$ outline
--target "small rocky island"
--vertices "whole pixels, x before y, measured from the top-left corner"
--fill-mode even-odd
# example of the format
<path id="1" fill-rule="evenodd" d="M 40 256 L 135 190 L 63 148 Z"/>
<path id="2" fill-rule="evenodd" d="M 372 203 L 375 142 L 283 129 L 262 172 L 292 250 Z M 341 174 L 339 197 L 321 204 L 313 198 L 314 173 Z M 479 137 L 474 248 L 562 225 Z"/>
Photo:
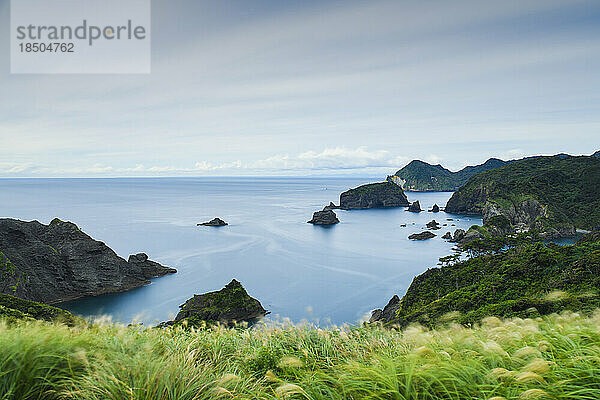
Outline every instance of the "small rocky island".
<path id="1" fill-rule="evenodd" d="M 410 204 L 409 208 L 406 210 L 412 212 L 417 212 L 417 213 L 422 211 L 419 201 L 418 200 Z"/>
<path id="2" fill-rule="evenodd" d="M 407 198 L 402 188 L 390 182 L 382 182 L 363 185 L 344 192 L 340 195 L 340 204 L 339 208 L 346 210 L 355 209 L 382 208 L 395 207 L 405 207 L 409 205 Z"/>
<path id="3" fill-rule="evenodd" d="M 218 218 L 215 218 L 210 221 L 202 223 L 197 224 L 197 226 L 206 226 L 217 227 L 226 226 L 229 224 L 228 223 L 221 219 L 217 217 Z"/>
<path id="4" fill-rule="evenodd" d="M 337 216 L 333 210 L 326 206 L 322 211 L 318 211 L 314 213 L 312 219 L 306 222 L 316 225 L 331 225 L 336 224 L 340 222 Z"/>
<path id="5" fill-rule="evenodd" d="M 162 326 L 179 325 L 183 324 L 188 326 L 199 327 L 207 323 L 219 323 L 228 326 L 233 326 L 237 323 L 243 322 L 254 323 L 263 317 L 268 314 L 259 301 L 249 295 L 240 282 L 234 279 L 221 290 L 199 295 L 195 295 L 180 306 L 180 310 L 174 321 L 170 321 L 160 325 Z"/>
<path id="6" fill-rule="evenodd" d="M 441 228 L 440 224 L 435 220 L 432 220 L 426 224 L 426 227 L 433 230 L 437 230 L 441 229 Z"/>
<path id="7" fill-rule="evenodd" d="M 149 279 L 177 272 L 173 269 L 149 260 L 147 254 L 141 253 L 131 256 L 127 262 L 105 244 L 92 238 L 80 230 L 74 223 L 62 221 L 56 217 L 48 226 L 36 221 L 26 222 L 14 219 L 0 219 L 0 261 L 4 271 L 12 271 L 3 280 L 0 291 L 25 299 L 52 304 L 84 297 L 125 291 L 143 286 L 150 283 Z"/>
<path id="8" fill-rule="evenodd" d="M 436 235 L 429 231 L 424 231 L 424 232 L 413 234 L 408 237 L 408 239 L 413 240 L 425 240 L 430 239 L 434 237 L 436 237 Z"/>

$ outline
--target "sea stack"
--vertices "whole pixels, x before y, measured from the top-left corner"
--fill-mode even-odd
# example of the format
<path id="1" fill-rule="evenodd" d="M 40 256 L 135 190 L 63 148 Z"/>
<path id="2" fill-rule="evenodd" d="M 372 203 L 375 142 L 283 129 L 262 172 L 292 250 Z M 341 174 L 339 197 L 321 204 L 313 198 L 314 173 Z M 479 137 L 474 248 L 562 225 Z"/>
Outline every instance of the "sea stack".
<path id="1" fill-rule="evenodd" d="M 413 212 L 421 212 L 422 210 L 419 201 L 416 201 L 409 205 L 408 211 Z"/>
<path id="2" fill-rule="evenodd" d="M 336 224 L 340 222 L 335 212 L 327 207 L 325 207 L 324 210 L 315 212 L 313 215 L 312 219 L 307 222 L 316 225 L 331 225 Z"/>

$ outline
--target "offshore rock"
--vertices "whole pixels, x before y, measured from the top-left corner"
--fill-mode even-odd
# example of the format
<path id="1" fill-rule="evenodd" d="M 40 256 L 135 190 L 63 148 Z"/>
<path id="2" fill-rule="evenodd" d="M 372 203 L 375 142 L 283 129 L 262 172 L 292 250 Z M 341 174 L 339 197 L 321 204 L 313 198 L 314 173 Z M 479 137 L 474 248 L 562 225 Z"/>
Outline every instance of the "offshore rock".
<path id="1" fill-rule="evenodd" d="M 381 208 L 398 207 L 407 207 L 409 203 L 403 190 L 398 186 L 390 182 L 383 182 L 364 185 L 344 192 L 340 195 L 340 208 L 345 210 L 356 209 Z"/>
<path id="2" fill-rule="evenodd" d="M 414 212 L 421 212 L 422 210 L 419 201 L 416 201 L 411 204 L 410 205 L 407 211 Z"/>
<path id="3" fill-rule="evenodd" d="M 314 213 L 312 219 L 307 222 L 316 225 L 331 225 L 336 224 L 340 222 L 336 215 L 334 211 L 325 207 L 323 211 L 318 211 Z"/>
<path id="4" fill-rule="evenodd" d="M 427 231 L 424 231 L 424 232 L 413 234 L 408 237 L 409 239 L 414 240 L 425 240 L 430 239 L 436 236 L 436 235 L 431 232 Z"/>
<path id="5" fill-rule="evenodd" d="M 441 229 L 440 225 L 437 221 L 433 220 L 426 224 L 426 227 L 430 229 L 435 230 Z"/>
<path id="6" fill-rule="evenodd" d="M 257 299 L 251 297 L 237 280 L 234 279 L 221 290 L 199 295 L 195 295 L 180 306 L 180 311 L 177 315 L 173 323 L 166 323 L 166 325 L 173 324 L 179 324 L 186 320 L 189 326 L 201 326 L 205 323 L 219 323 L 228 326 L 232 326 L 238 323 L 243 322 L 254 323 L 263 317 L 268 313 Z"/>
<path id="7" fill-rule="evenodd" d="M 215 227 L 226 226 L 229 224 L 223 220 L 219 218 L 214 218 L 214 219 L 208 222 L 200 223 L 196 225 L 199 226 L 211 226 Z"/>

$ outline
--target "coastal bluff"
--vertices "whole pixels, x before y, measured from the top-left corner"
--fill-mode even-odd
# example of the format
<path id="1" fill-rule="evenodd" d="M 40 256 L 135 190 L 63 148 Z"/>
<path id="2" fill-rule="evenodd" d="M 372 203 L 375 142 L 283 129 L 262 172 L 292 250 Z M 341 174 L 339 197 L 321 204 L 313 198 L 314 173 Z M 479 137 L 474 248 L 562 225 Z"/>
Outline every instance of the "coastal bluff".
<path id="1" fill-rule="evenodd" d="M 62 221 L 57 218 L 47 225 L 35 221 L 27 222 L 14 219 L 0 219 L 0 268 L 6 276 L 0 287 L 0 292 L 11 294 L 23 299 L 52 304 L 84 297 L 125 291 L 143 286 L 149 283 L 149 279 L 176 272 L 176 270 L 149 260 L 147 254 L 141 253 L 131 256 L 126 260 L 119 256 L 104 243 L 93 239 L 78 228 L 74 223 Z"/>

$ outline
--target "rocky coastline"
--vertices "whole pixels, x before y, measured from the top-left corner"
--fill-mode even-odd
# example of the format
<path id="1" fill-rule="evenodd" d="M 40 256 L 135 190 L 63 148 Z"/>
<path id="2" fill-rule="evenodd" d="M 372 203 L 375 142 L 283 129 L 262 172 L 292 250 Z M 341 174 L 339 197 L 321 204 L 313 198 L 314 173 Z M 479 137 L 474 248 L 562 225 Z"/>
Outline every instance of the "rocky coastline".
<path id="1" fill-rule="evenodd" d="M 104 243 L 93 239 L 82 231 L 73 223 L 54 219 L 50 224 L 45 225 L 37 221 L 26 222 L 14 219 L 0 219 L 0 259 L 4 267 L 9 266 L 12 273 L 8 275 L 0 292 L 11 294 L 23 299 L 53 304 L 85 297 L 126 291 L 149 284 L 150 279 L 177 272 L 176 270 L 152 261 L 143 253 L 133 255 L 127 260 L 120 257 Z"/>

